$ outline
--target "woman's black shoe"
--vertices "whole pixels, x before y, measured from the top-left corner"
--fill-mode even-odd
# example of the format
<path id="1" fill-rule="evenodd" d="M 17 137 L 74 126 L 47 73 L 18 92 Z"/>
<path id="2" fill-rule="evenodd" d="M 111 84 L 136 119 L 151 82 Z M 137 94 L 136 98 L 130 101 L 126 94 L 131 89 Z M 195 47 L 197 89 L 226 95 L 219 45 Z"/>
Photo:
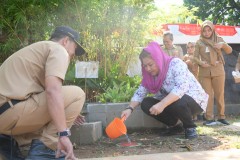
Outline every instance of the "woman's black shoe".
<path id="1" fill-rule="evenodd" d="M 176 125 L 177 126 L 167 128 L 165 131 L 161 132 L 160 131 L 160 136 L 170 136 L 184 134 L 184 129 L 182 125 L 183 124 L 180 124 Z"/>
<path id="2" fill-rule="evenodd" d="M 188 139 L 193 139 L 198 137 L 198 135 L 196 129 L 197 128 L 186 128 L 185 133 L 185 138 Z"/>

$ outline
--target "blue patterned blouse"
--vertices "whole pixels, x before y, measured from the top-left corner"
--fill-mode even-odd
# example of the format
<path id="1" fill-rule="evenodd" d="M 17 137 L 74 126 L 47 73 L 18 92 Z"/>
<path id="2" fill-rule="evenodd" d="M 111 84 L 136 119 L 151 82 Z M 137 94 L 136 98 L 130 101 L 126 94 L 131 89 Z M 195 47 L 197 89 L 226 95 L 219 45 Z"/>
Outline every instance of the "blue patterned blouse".
<path id="1" fill-rule="evenodd" d="M 201 86 L 200 84 L 194 76 L 188 69 L 187 65 L 180 59 L 179 58 L 175 58 L 170 62 L 168 71 L 165 79 L 161 88 L 158 93 L 157 92 L 154 96 L 155 98 L 160 100 L 164 98 L 170 92 L 176 95 L 180 98 L 185 94 L 186 94 L 192 97 L 200 106 L 205 112 L 207 110 L 206 109 L 208 101 L 208 95 Z M 138 89 L 135 92 L 132 98 L 131 97 L 131 101 L 136 101 L 141 103 L 144 98 L 145 97 L 146 97 L 149 92 L 146 88 L 141 85 L 140 85 Z"/>

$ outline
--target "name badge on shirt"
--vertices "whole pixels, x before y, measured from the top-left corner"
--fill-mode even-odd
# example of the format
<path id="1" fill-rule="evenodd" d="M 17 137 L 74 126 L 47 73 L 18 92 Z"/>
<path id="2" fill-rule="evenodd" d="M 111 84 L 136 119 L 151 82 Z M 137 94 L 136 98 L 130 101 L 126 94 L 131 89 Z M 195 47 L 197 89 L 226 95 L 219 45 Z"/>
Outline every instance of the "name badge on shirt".
<path id="1" fill-rule="evenodd" d="M 210 52 L 207 46 L 205 52 Z"/>

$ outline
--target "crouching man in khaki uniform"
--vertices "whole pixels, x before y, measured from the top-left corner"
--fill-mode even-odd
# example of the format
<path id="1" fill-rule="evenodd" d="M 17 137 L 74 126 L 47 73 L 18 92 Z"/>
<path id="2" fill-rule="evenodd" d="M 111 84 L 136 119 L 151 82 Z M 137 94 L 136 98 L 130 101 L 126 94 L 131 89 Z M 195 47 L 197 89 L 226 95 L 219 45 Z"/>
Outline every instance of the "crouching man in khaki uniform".
<path id="1" fill-rule="evenodd" d="M 39 159 L 43 160 L 48 159 L 75 159 L 72 144 L 68 136 L 70 136 L 70 129 L 73 123 L 80 124 L 84 122 L 84 118 L 80 114 L 82 108 L 85 100 L 85 94 L 82 89 L 76 86 L 62 86 L 70 60 L 75 55 L 81 55 L 85 52 L 78 42 L 79 38 L 79 33 L 67 26 L 60 26 L 55 29 L 49 41 L 41 41 L 30 45 L 18 51 L 8 58 L 0 67 L 0 151 L 0 155 L 6 159 L 20 160 L 25 158 L 19 152 L 18 145 L 23 145 L 31 142 L 31 146 L 26 160 Z"/>

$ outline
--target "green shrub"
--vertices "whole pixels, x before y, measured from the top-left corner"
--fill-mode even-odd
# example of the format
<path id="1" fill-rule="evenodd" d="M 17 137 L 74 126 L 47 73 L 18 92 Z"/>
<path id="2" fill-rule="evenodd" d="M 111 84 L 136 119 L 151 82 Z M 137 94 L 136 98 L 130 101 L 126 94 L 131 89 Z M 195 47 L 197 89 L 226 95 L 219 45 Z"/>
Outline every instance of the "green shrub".
<path id="1" fill-rule="evenodd" d="M 115 81 L 112 82 L 113 86 L 109 86 L 104 93 L 102 93 L 96 96 L 96 97 L 98 101 L 103 103 L 110 102 L 114 103 L 121 102 L 126 102 L 130 101 L 130 100 L 138 86 L 140 82 L 140 77 L 138 76 L 132 77 L 134 78 L 128 77 L 126 75 L 127 81 L 123 81 L 120 83 L 119 83 Z"/>

